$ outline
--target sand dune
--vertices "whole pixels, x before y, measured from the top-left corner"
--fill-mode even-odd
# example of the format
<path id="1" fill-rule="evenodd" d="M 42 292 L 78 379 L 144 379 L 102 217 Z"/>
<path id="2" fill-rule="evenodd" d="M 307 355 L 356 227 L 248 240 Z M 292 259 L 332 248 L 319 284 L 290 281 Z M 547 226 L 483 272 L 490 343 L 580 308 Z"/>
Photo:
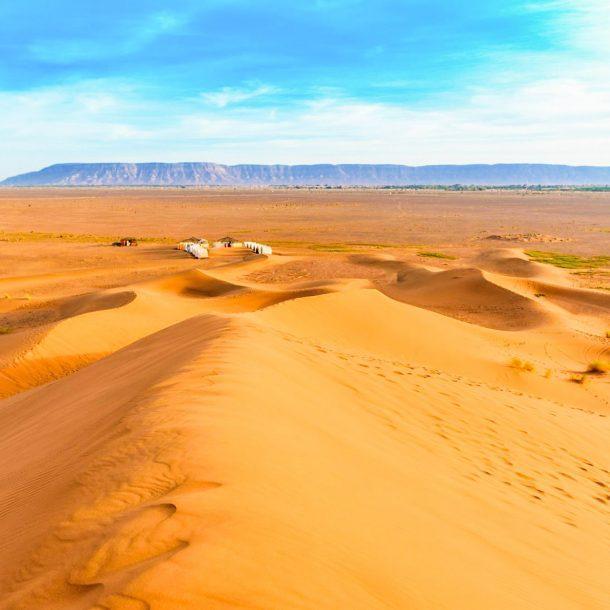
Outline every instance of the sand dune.
<path id="1" fill-rule="evenodd" d="M 610 390 L 605 376 L 593 377 L 584 386 L 569 382 L 568 376 L 609 351 L 606 338 L 580 330 L 574 321 L 584 313 L 601 328 L 610 310 L 601 292 L 574 289 L 560 278 L 495 253 L 480 267 L 465 266 L 436 271 L 388 257 L 360 258 L 359 264 L 382 265 L 387 281 L 342 280 L 266 285 L 246 280 L 252 268 L 270 268 L 282 259 L 251 257 L 220 265 L 59 301 L 54 316 L 32 330 L 4 336 L 2 390 L 11 395 L 0 403 L 0 591 L 0 607 L 10 610 L 40 608 L 114 610 L 191 608 L 364 609 L 605 609 L 610 595 L 610 460 L 608 453 Z M 535 363 L 533 373 L 508 366 L 513 356 Z M 544 285 L 544 300 L 533 294 Z"/>
<path id="2" fill-rule="evenodd" d="M 608 312 L 610 311 L 610 294 L 600 291 L 560 285 L 548 282 L 519 278 L 507 278 L 503 276 L 493 275 L 489 276 L 494 283 L 505 287 L 515 293 L 537 298 L 544 306 L 548 310 L 558 311 L 569 314 L 578 319 L 586 318 L 590 321 L 597 322 L 598 332 L 602 331 L 607 327 L 609 320 Z"/>
<path id="3" fill-rule="evenodd" d="M 392 298 L 478 325 L 501 330 L 523 330 L 556 324 L 563 325 L 566 321 L 566 314 L 591 317 L 598 334 L 610 324 L 610 295 L 599 291 L 576 288 L 570 282 L 564 271 L 530 261 L 521 251 L 510 249 L 487 251 L 471 259 L 478 267 L 456 267 L 446 270 L 437 269 L 398 260 L 388 255 L 359 255 L 351 258 L 361 264 L 381 268 L 387 272 L 387 282 L 376 283 L 379 289 Z M 573 319 L 574 325 L 583 329 L 588 327 Z"/>
<path id="4" fill-rule="evenodd" d="M 3 356 L 0 360 L 0 397 L 5 397 L 62 377 L 96 361 L 141 338 L 194 315 L 209 312 L 243 312 L 254 311 L 280 302 L 342 289 L 346 282 L 308 282 L 282 289 L 266 290 L 217 278 L 209 271 L 193 270 L 134 286 L 129 290 L 117 290 L 82 295 L 50 302 L 40 325 L 31 330 L 0 337 Z M 251 258 L 241 269 L 241 273 L 261 262 Z M 230 276 L 234 271 L 232 263 L 222 273 Z"/>
<path id="5" fill-rule="evenodd" d="M 503 248 L 483 251 L 472 258 L 471 262 L 474 266 L 483 270 L 497 273 L 504 275 L 525 278 L 534 278 L 567 285 L 569 283 L 566 279 L 565 274 L 562 270 L 530 260 L 521 250 L 513 248 Z"/>
<path id="6" fill-rule="evenodd" d="M 538 302 L 490 282 L 480 269 L 464 268 L 438 272 L 417 273 L 414 278 L 410 272 L 400 273 L 396 284 L 385 287 L 384 292 L 393 298 L 486 327 L 507 330 L 522 330 L 543 325 L 551 321 L 551 317 Z"/>

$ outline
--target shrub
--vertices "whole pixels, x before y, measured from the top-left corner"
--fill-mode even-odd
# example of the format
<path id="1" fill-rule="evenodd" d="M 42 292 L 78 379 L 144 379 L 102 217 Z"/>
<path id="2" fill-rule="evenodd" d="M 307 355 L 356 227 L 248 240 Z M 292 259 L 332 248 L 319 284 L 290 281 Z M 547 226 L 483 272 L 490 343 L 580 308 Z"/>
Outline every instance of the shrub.
<path id="1" fill-rule="evenodd" d="M 550 264 L 559 267 L 569 269 L 581 269 L 605 267 L 610 265 L 610 256 L 599 255 L 599 256 L 586 257 L 577 255 L 533 250 L 529 250 L 524 253 L 532 260 L 542 263 Z"/>
<path id="2" fill-rule="evenodd" d="M 588 365 L 587 372 L 594 374 L 604 374 L 610 371 L 610 362 L 605 361 L 601 360 L 597 360 L 592 362 Z"/>
<path id="3" fill-rule="evenodd" d="M 569 377 L 571 382 L 583 385 L 587 382 L 587 377 L 583 374 L 573 374 Z"/>
<path id="4" fill-rule="evenodd" d="M 418 256 L 423 257 L 443 259 L 450 260 L 454 260 L 457 258 L 454 256 L 439 252 L 425 251 L 418 252 Z"/>
<path id="5" fill-rule="evenodd" d="M 534 364 L 528 361 L 524 361 L 519 358 L 513 358 L 510 362 L 511 367 L 522 371 L 531 372 L 535 371 L 535 367 Z"/>

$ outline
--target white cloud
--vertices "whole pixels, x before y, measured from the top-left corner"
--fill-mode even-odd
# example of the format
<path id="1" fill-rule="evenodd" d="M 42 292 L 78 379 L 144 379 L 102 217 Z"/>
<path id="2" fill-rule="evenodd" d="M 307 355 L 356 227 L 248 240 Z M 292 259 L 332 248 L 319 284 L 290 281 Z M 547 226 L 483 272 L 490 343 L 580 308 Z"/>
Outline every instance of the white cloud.
<path id="1" fill-rule="evenodd" d="M 219 108 L 223 108 L 230 105 L 239 103 L 263 96 L 279 93 L 277 88 L 265 85 L 261 85 L 254 88 L 244 89 L 228 87 L 224 87 L 220 90 L 202 93 L 201 96 L 205 103 Z"/>
<path id="2" fill-rule="evenodd" d="M 328 162 L 449 163 L 490 162 L 541 162 L 610 165 L 610 35 L 609 0 L 532 0 L 529 11 L 553 9 L 556 16 L 547 26 L 559 44 L 553 49 L 537 52 L 499 51 L 485 63 L 487 73 L 477 75 L 480 86 L 444 94 L 423 105 L 380 103 L 349 98 L 340 88 L 324 86 L 308 90 L 309 99 L 289 102 L 288 96 L 277 103 L 282 91 L 270 85 L 251 82 L 242 87 L 226 87 L 201 93 L 198 97 L 173 101 L 156 99 L 123 81 L 97 80 L 20 92 L 0 91 L 0 177 L 58 162 L 89 161 L 215 160 L 220 162 L 301 163 Z M 29 49 L 40 60 L 62 64 L 84 59 L 111 58 L 133 53 L 164 33 L 180 30 L 187 18 L 174 12 L 153 13 L 139 24 L 122 24 L 115 46 L 99 45 L 90 39 L 62 42 L 44 40 Z M 375 84 L 376 90 L 408 87 L 410 82 L 402 78 Z M 317 7 L 348 4 L 352 0 L 319 0 Z"/>
<path id="3" fill-rule="evenodd" d="M 608 0 L 539 0 L 531 2 L 526 8 L 532 12 L 543 11 L 552 11 L 556 16 L 552 22 L 556 36 L 563 43 L 579 49 L 591 52 L 606 53 L 610 48 L 610 39 L 607 34 L 610 27 L 610 14 Z"/>
<path id="4" fill-rule="evenodd" d="M 532 0 L 529 11 L 555 9 L 556 17 L 550 25 L 562 47 L 535 53 L 506 52 L 490 58 L 493 71 L 479 75 L 479 87 L 429 99 L 428 106 L 364 101 L 347 97 L 341 89 L 327 86 L 309 90 L 309 100 L 278 103 L 279 88 L 255 82 L 201 93 L 197 98 L 172 101 L 150 99 L 150 95 L 123 81 L 93 80 L 20 92 L 0 91 L 0 177 L 58 162 L 89 161 L 215 160 L 220 162 L 301 163 L 330 162 L 380 162 L 413 164 L 489 162 L 541 162 L 610 165 L 610 49 L 608 0 Z M 68 63 L 85 58 L 96 59 L 125 55 L 144 47 L 158 36 L 181 29 L 187 18 L 172 12 L 153 13 L 139 24 L 124 24 L 115 45 L 110 47 L 87 40 L 66 42 L 42 41 L 29 49 L 32 54 L 51 63 Z M 410 85 L 405 79 L 375 85 L 400 88 Z M 329 0 L 320 0 L 319 6 L 327 7 Z"/>
<path id="5" fill-rule="evenodd" d="M 106 39 L 96 40 L 92 38 L 72 39 L 53 39 L 43 40 L 30 45 L 28 49 L 31 56 L 40 61 L 52 64 L 69 64 L 82 61 L 95 60 L 125 56 L 140 50 L 163 34 L 177 30 L 186 23 L 186 16 L 166 11 L 162 11 L 151 14 L 140 22 L 129 26 L 118 32 L 112 44 Z"/>
<path id="6" fill-rule="evenodd" d="M 262 87 L 229 92 L 203 107 L 199 99 L 177 102 L 150 101 L 147 96 L 125 83 L 114 81 L 91 81 L 21 93 L 0 92 L 0 175 L 6 176 L 57 162 L 82 161 L 154 161 L 209 160 L 228 163 L 289 163 L 354 162 L 423 164 L 436 163 L 535 162 L 610 165 L 610 80 L 573 76 L 516 84 L 510 82 L 478 88 L 455 108 L 448 108 L 445 102 L 427 107 L 365 102 L 329 94 L 295 104 L 272 107 L 248 103 Z"/>

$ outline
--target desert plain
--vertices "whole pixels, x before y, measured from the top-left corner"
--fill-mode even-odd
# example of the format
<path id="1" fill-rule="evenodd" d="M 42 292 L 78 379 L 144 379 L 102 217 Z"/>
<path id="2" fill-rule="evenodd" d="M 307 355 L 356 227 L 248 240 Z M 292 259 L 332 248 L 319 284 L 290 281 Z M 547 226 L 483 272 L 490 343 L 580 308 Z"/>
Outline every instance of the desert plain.
<path id="1" fill-rule="evenodd" d="M 4 609 L 145 610 L 195 609 L 318 610 L 559 610 L 608 609 L 610 600 L 610 193 L 510 191 L 461 192 L 354 189 L 72 189 L 0 189 L 0 607 Z M 174 247 L 179 239 L 193 235 L 216 239 L 226 235 L 272 244 L 272 256 L 256 255 L 244 248 L 211 249 L 209 259 L 196 260 Z M 137 248 L 115 248 L 110 243 L 123 235 L 140 239 Z"/>

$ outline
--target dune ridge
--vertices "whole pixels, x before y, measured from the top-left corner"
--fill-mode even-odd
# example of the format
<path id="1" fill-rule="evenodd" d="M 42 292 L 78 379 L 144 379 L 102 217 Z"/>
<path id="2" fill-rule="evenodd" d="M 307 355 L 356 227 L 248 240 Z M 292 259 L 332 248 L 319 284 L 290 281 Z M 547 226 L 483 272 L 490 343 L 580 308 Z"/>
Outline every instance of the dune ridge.
<path id="1" fill-rule="evenodd" d="M 575 321 L 583 310 L 601 328 L 609 316 L 605 299 L 569 287 L 534 269 L 520 275 L 469 269 L 431 271 L 384 257 L 360 261 L 389 270 L 385 284 L 363 280 L 310 281 L 283 285 L 256 284 L 245 279 L 250 270 L 283 263 L 275 255 L 149 281 L 77 300 L 26 345 L 24 337 L 0 337 L 22 348 L 20 364 L 33 366 L 41 358 L 82 358 L 47 383 L 16 393 L 0 403 L 0 459 L 5 465 L 0 480 L 0 608 L 47 609 L 293 608 L 390 608 L 605 609 L 609 598 L 610 474 L 607 440 L 610 429 L 610 390 L 602 376 L 581 387 L 568 381 L 570 370 L 581 370 L 588 358 L 608 354 L 607 340 L 584 331 Z M 537 370 L 528 374 L 507 365 L 514 355 L 535 362 Z M 469 319 L 460 319 L 460 301 L 472 297 L 479 305 Z M 530 293 L 544 283 L 558 291 L 540 302 Z M 505 324 L 516 303 L 522 304 L 519 324 Z"/>

